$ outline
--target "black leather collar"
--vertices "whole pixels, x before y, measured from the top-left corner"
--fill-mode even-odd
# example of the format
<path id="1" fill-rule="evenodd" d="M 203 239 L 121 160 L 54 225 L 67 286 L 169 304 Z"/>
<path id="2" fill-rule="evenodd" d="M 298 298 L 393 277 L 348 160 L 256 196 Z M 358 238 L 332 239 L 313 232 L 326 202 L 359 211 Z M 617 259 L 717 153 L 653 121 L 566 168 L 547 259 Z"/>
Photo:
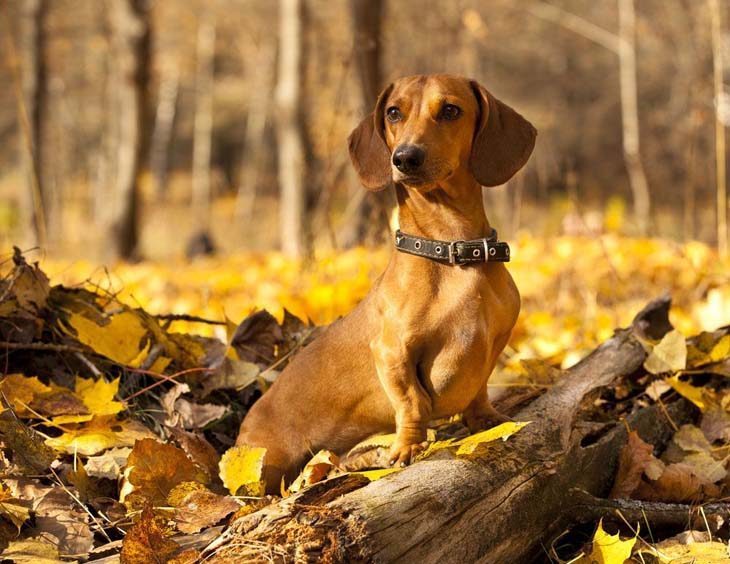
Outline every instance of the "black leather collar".
<path id="1" fill-rule="evenodd" d="M 492 229 L 488 237 L 470 240 L 446 241 L 434 240 L 406 234 L 397 229 L 395 236 L 395 246 L 398 251 L 430 259 L 442 263 L 452 265 L 464 265 L 485 262 L 510 262 L 510 251 L 509 246 L 506 242 L 498 241 L 496 230 Z"/>

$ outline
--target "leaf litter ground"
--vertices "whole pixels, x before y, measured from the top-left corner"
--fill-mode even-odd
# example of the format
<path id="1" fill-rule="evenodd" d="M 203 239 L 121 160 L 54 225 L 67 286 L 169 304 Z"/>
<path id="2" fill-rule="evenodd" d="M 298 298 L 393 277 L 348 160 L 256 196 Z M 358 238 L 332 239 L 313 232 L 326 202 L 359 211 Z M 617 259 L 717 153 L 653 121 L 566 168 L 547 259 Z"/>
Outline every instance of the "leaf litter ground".
<path id="1" fill-rule="evenodd" d="M 201 549 L 229 523 L 272 501 L 261 496 L 262 449 L 231 446 L 243 415 L 298 350 L 316 336 L 317 328 L 283 309 L 278 320 L 264 310 L 254 311 L 238 323 L 226 318 L 212 322 L 192 314 L 209 313 L 192 308 L 191 314 L 153 315 L 133 304 L 131 296 L 95 283 L 80 287 L 52 286 L 44 272 L 16 251 L 0 284 L 0 335 L 3 369 L 0 383 L 3 478 L 0 482 L 0 545 L 5 559 L 18 562 L 86 561 L 120 553 L 122 562 L 195 562 L 201 558 Z M 698 407 L 697 424 L 680 426 L 664 452 L 658 452 L 633 432 L 622 454 L 612 497 L 697 504 L 725 498 L 730 484 L 727 467 L 730 451 L 730 399 L 725 384 L 730 372 L 730 330 L 725 328 L 686 340 L 678 330 L 645 345 L 650 353 L 643 372 L 605 391 L 584 409 L 594 418 L 615 419 L 640 407 L 681 395 Z M 519 401 L 531 398 L 553 383 L 563 365 L 607 335 L 600 315 L 594 316 L 589 337 L 578 337 L 579 327 L 546 336 L 561 320 L 530 307 L 530 279 L 525 280 L 527 308 L 503 366 L 504 382 L 527 391 Z M 691 529 L 703 529 L 658 543 L 640 543 L 638 527 L 633 536 L 608 534 L 599 523 L 593 541 L 577 549 L 584 562 L 623 562 L 626 558 L 665 560 L 718 554 L 718 539 L 727 538 L 727 523 L 687 522 Z M 351 471 L 376 480 L 398 470 L 383 467 L 392 436 L 371 437 L 342 458 L 326 450 L 316 454 L 282 495 L 288 496 L 324 479 Z M 529 422 L 510 423 L 470 437 L 458 418 L 434 423 L 425 457 L 443 448 L 468 457 L 480 443 L 507 438 Z M 706 281 L 700 308 L 724 296 L 726 281 L 703 270 L 712 260 L 703 249 L 693 249 L 696 275 Z M 692 327 L 693 310 L 686 300 L 674 318 L 680 328 Z M 572 273 L 562 270 L 557 276 L 543 271 L 545 286 L 566 285 Z M 656 268 L 644 277 L 667 278 L 665 259 L 652 258 Z M 178 326 L 203 328 L 197 335 L 172 330 Z M 304 310 L 327 298 L 316 293 Z M 625 279 L 624 264 L 610 266 Z M 359 290 L 351 291 L 347 300 L 356 301 Z"/>

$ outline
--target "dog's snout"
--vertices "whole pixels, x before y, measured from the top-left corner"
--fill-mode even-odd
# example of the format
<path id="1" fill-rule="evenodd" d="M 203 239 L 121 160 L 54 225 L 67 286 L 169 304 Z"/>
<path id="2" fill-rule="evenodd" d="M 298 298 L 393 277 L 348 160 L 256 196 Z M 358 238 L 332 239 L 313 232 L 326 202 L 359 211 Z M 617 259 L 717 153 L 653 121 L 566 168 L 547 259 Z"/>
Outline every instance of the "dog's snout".
<path id="1" fill-rule="evenodd" d="M 424 163 L 426 154 L 424 149 L 416 145 L 401 145 L 394 150 L 392 161 L 396 168 L 403 173 L 409 173 L 416 172 Z"/>

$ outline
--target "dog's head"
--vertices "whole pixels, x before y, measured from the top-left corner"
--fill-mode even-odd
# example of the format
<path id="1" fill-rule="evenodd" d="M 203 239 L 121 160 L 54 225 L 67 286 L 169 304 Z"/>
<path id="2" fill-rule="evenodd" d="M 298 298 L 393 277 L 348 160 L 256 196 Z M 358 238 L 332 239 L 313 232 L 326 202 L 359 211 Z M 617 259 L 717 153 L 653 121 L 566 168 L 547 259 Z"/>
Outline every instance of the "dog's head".
<path id="1" fill-rule="evenodd" d="M 535 145 L 536 130 L 529 122 L 511 108 L 494 97 L 478 83 L 461 77 L 445 75 L 403 77 L 386 87 L 379 97 L 373 112 L 354 129 L 349 138 L 349 148 L 351 159 L 363 185 L 370 190 L 381 190 L 393 182 L 424 190 L 432 189 L 459 170 L 469 170 L 478 183 L 484 186 L 494 186 L 506 183 L 527 161 Z"/>

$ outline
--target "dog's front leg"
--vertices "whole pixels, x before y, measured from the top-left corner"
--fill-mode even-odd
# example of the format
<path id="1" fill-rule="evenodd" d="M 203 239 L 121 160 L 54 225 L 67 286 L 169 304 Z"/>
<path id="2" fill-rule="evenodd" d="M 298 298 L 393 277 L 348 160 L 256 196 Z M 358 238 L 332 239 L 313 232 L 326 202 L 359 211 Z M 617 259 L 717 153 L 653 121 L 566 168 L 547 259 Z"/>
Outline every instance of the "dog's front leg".
<path id="1" fill-rule="evenodd" d="M 418 380 L 415 363 L 409 350 L 395 330 L 384 330 L 382 334 L 371 342 L 370 347 L 373 354 L 379 379 L 395 411 L 396 439 L 390 450 L 389 457 L 389 464 L 404 466 L 412 462 L 416 455 L 426 447 L 426 433 L 432 410 L 431 399 Z"/>

